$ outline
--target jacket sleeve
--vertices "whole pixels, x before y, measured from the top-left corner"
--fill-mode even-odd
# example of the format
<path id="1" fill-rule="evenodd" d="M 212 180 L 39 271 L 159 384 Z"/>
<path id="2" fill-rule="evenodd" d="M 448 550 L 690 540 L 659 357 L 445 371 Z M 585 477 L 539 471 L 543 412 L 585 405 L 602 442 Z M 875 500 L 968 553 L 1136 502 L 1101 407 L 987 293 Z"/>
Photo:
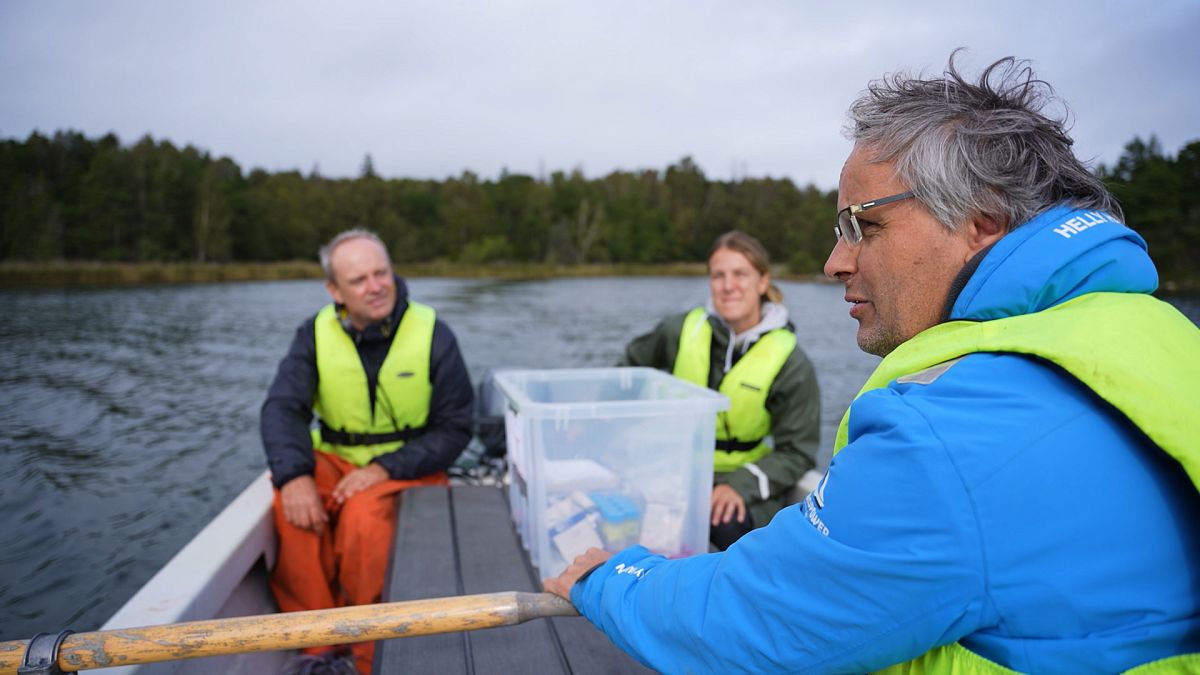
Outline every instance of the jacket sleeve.
<path id="1" fill-rule="evenodd" d="M 617 366 L 634 366 L 649 367 L 670 372 L 673 368 L 678 350 L 683 321 L 686 315 L 680 315 L 665 318 L 651 332 L 634 338 L 626 347 L 624 354 Z"/>
<path id="2" fill-rule="evenodd" d="M 769 525 L 746 534 L 725 552 L 668 561 L 637 546 L 620 553 L 572 588 L 572 599 L 582 614 L 625 650 L 650 667 L 667 672 L 866 672 L 904 661 L 999 621 L 987 596 L 980 536 L 969 496 L 947 452 L 922 417 L 897 398 L 871 393 L 859 398 L 852 415 L 852 442 L 837 456 L 820 488 L 802 503 L 784 509 Z M 860 415 L 860 403 L 875 398 Z"/>
<path id="3" fill-rule="evenodd" d="M 774 451 L 754 463 L 768 478 L 769 495 L 762 495 L 757 476 L 744 467 L 721 478 L 744 498 L 753 501 L 773 499 L 792 489 L 805 473 L 816 466 L 820 437 L 820 396 L 817 378 L 813 366 L 798 345 L 785 363 L 769 391 L 766 406 L 772 420 L 771 432 L 774 443 Z"/>
<path id="4" fill-rule="evenodd" d="M 455 462 L 470 440 L 473 415 L 474 392 L 454 334 L 446 324 L 439 320 L 435 323 L 431 353 L 430 376 L 432 387 L 430 407 L 424 433 L 398 450 L 378 457 L 372 460 L 385 468 L 392 479 L 404 480 L 417 478 L 449 468 Z"/>
<path id="5" fill-rule="evenodd" d="M 286 355 L 281 361 L 260 412 L 260 431 L 273 483 L 278 488 L 300 475 L 312 475 L 315 465 L 311 437 L 309 429 L 313 417 L 312 404 L 317 382 L 314 329 L 311 318 L 298 328 Z"/>

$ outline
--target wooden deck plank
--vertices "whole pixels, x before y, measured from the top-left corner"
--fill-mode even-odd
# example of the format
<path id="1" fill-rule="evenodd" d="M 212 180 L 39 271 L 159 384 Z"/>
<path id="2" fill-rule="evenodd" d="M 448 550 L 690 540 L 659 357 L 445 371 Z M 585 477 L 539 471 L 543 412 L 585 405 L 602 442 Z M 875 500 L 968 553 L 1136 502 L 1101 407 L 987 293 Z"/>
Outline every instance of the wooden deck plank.
<path id="1" fill-rule="evenodd" d="M 540 591 L 525 563 L 525 555 L 512 526 L 506 501 L 500 489 L 492 487 L 461 487 L 452 488 L 452 503 L 454 512 L 463 594 L 515 591 Z M 469 633 L 468 637 L 473 661 L 477 672 L 516 673 L 568 673 L 568 667 L 551 624 L 546 620 L 535 620 L 520 625 Z"/>
<path id="2" fill-rule="evenodd" d="M 385 582 L 383 600 L 400 601 L 462 595 L 455 572 L 456 556 L 450 506 L 450 491 L 444 488 L 420 487 L 404 491 L 397 500 L 398 513 L 396 534 L 388 576 Z M 378 643 L 373 671 L 377 673 L 436 673 L 450 675 L 471 673 L 464 644 L 465 632 L 381 641 Z"/>
<path id="3" fill-rule="evenodd" d="M 655 672 L 643 666 L 619 648 L 583 617 L 559 617 L 550 620 L 554 627 L 564 654 L 568 660 L 568 667 L 573 675 L 636 675 L 651 674 Z"/>
<path id="4" fill-rule="evenodd" d="M 452 488 L 415 488 L 401 494 L 396 540 L 383 600 L 393 601 L 506 591 L 541 591 L 541 584 L 514 530 L 503 490 L 493 487 L 456 486 Z M 382 641 L 376 656 L 375 673 L 445 673 L 449 674 L 518 673 L 573 673 L 578 675 L 641 674 L 651 672 L 622 652 L 582 617 L 563 617 L 547 620 L 537 620 L 514 626 L 470 632 Z"/>

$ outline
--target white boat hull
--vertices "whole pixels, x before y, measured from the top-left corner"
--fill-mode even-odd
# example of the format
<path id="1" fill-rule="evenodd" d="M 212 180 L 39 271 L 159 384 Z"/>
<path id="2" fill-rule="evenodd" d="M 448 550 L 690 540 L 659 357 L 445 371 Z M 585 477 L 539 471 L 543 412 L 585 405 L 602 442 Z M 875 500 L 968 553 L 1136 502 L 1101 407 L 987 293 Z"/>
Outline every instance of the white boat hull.
<path id="1" fill-rule="evenodd" d="M 271 512 L 273 493 L 268 472 L 264 471 L 100 628 L 105 630 L 274 613 L 278 611 L 267 584 L 267 571 L 274 565 L 277 543 Z M 103 669 L 94 672 L 118 675 L 156 675 L 166 673 L 274 673 L 280 671 L 293 654 L 286 651 L 214 657 Z"/>

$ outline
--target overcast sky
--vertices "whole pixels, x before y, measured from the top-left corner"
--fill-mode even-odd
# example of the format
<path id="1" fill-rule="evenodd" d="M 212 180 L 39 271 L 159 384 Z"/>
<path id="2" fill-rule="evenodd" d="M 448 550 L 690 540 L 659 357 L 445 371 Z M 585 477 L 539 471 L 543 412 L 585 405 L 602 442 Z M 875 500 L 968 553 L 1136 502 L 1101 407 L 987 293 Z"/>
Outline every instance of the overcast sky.
<path id="1" fill-rule="evenodd" d="M 1025 57 L 1070 106 L 1079 156 L 1111 164 L 1132 137 L 1156 134 L 1169 154 L 1200 136 L 1200 0 L 1100 1 L 1011 0 L 1003 3 L 878 1 L 838 2 L 573 1 L 519 0 L 408 2 L 90 1 L 0 0 L 0 138 L 25 139 L 32 130 L 76 129 L 93 138 L 113 130 L 127 145 L 146 134 L 233 158 L 245 169 L 320 171 L 325 176 L 356 176 L 367 153 L 382 176 L 443 179 L 470 170 L 493 179 L 503 170 L 538 175 L 579 167 L 591 178 L 619 169 L 661 169 L 689 154 L 711 178 L 771 175 L 832 189 L 850 144 L 840 135 L 846 107 L 871 79 L 899 70 L 940 74 L 953 47 L 969 48 L 960 63 L 971 73 L 1002 55 Z"/>

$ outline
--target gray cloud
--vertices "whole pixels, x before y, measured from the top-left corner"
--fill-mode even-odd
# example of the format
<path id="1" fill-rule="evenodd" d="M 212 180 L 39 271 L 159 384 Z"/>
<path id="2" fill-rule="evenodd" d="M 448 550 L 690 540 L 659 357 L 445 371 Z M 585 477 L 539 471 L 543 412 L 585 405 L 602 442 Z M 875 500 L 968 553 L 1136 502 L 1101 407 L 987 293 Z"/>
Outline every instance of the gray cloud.
<path id="1" fill-rule="evenodd" d="M 964 62 L 973 70 L 1010 53 L 1030 60 L 1070 105 L 1079 155 L 1111 163 L 1134 135 L 1157 134 L 1169 152 L 1200 136 L 1200 104 L 1194 72 L 1200 61 L 1200 47 L 1192 38 L 1200 24 L 1200 5 L 1191 0 L 1146 3 L 1038 2 L 1019 0 L 984 8 L 957 3 L 867 1 L 815 9 L 802 2 L 563 2 L 510 0 L 484 3 L 148 2 L 43 2 L 7 0 L 0 7 L 0 136 L 14 138 L 71 127 L 93 136 L 114 130 L 126 143 L 148 134 L 235 158 L 244 168 L 307 171 L 317 164 L 326 176 L 354 175 L 368 152 L 382 175 L 441 178 L 468 170 L 493 178 L 502 168 L 523 173 L 581 168 L 591 177 L 619 169 L 662 168 L 688 154 L 711 176 L 772 175 L 832 188 L 849 145 L 840 134 L 845 107 L 869 80 L 897 70 L 939 72 L 954 46 L 968 47 Z"/>

